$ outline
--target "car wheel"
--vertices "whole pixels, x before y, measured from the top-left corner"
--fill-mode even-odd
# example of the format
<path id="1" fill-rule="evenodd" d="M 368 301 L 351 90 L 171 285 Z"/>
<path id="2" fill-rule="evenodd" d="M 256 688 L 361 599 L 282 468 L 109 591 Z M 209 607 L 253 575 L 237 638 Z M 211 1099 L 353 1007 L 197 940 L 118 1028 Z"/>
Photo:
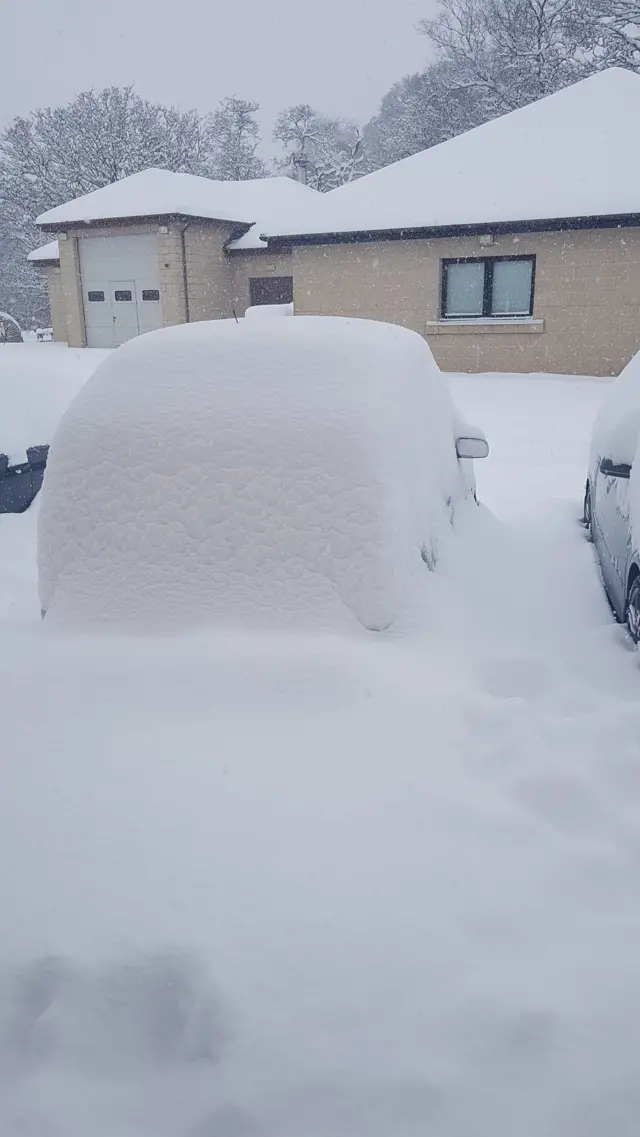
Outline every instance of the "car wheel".
<path id="1" fill-rule="evenodd" d="M 626 608 L 626 624 L 629 635 L 635 644 L 640 643 L 640 575 L 636 575 L 630 586 Z"/>
<path id="2" fill-rule="evenodd" d="M 587 536 L 590 541 L 593 541 L 593 517 L 590 485 L 587 485 L 584 501 L 582 522 L 587 531 Z"/>

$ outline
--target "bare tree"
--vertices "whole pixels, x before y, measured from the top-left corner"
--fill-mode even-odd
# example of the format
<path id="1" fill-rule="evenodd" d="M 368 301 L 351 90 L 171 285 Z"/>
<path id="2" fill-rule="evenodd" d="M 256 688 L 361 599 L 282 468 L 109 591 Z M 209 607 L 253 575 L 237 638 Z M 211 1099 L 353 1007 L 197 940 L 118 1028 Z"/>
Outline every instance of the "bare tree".
<path id="1" fill-rule="evenodd" d="M 287 171 L 313 188 L 325 192 L 354 179 L 364 172 L 364 140 L 359 127 L 350 120 L 324 117 L 306 103 L 287 108 L 278 117 L 274 131 L 274 139 L 283 145 L 286 155 L 275 163 L 280 171 Z"/>

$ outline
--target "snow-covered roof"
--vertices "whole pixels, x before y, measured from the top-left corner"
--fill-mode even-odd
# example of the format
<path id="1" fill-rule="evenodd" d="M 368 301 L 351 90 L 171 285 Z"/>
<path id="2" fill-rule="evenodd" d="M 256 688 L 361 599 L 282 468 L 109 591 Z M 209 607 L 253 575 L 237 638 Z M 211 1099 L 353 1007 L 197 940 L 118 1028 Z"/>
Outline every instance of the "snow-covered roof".
<path id="1" fill-rule="evenodd" d="M 30 262 L 36 262 L 40 263 L 49 262 L 55 262 L 59 261 L 59 249 L 58 240 L 53 241 L 34 250 L 28 254 L 27 260 Z"/>
<path id="2" fill-rule="evenodd" d="M 559 92 L 330 192 L 299 217 L 291 214 L 285 225 L 267 230 L 269 237 L 459 226 L 634 214 L 640 214 L 640 148 L 636 143 L 637 124 L 640 120 L 640 75 L 612 67 Z"/>
<path id="3" fill-rule="evenodd" d="M 315 191 L 287 177 L 278 177 L 241 181 L 217 181 L 193 175 L 152 168 L 135 174 L 52 209 L 37 217 L 37 224 L 47 228 L 83 223 L 144 217 L 184 216 L 228 221 L 255 226 L 255 235 L 241 248 L 261 247 L 260 234 L 264 228 L 286 224 L 290 212 L 297 218 L 317 195 Z"/>

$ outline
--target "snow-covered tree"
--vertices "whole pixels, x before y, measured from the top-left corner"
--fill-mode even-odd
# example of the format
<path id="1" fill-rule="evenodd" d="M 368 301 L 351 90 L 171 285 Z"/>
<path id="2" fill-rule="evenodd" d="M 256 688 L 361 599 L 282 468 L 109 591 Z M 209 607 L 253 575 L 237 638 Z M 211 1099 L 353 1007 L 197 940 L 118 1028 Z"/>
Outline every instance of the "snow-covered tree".
<path id="1" fill-rule="evenodd" d="M 224 180 L 248 180 L 267 176 L 266 167 L 256 153 L 260 142 L 259 128 L 254 115 L 259 109 L 258 103 L 234 97 L 223 98 L 216 111 L 207 118 L 207 139 L 211 155 L 210 160 L 211 176 Z"/>
<path id="2" fill-rule="evenodd" d="M 487 119 L 525 105 L 581 78 L 593 68 L 585 53 L 588 46 L 588 33 L 584 19 L 584 0 L 441 0 L 440 9 L 434 18 L 423 20 L 420 27 L 435 48 L 438 60 L 446 65 L 445 87 L 452 92 L 468 91 L 473 93 L 480 118 Z"/>
<path id="3" fill-rule="evenodd" d="M 290 106 L 279 115 L 274 131 L 274 139 L 282 144 L 286 154 L 275 163 L 279 170 L 288 172 L 313 188 L 325 192 L 354 179 L 364 173 L 364 143 L 362 133 L 356 124 L 348 120 L 323 116 L 307 104 Z"/>
<path id="4" fill-rule="evenodd" d="M 585 15 L 594 45 L 593 61 L 599 66 L 620 66 L 640 71 L 640 0 L 585 0 Z"/>
<path id="5" fill-rule="evenodd" d="M 430 40 L 435 60 L 423 73 L 406 76 L 384 96 L 379 112 L 364 129 L 367 169 L 375 169 L 444 140 L 559 89 L 605 67 L 615 65 L 640 70 L 640 0 L 441 0 L 437 15 L 421 22 L 420 29 Z"/>
<path id="6" fill-rule="evenodd" d="M 636 0 L 440 0 L 440 8 L 435 17 L 421 21 L 420 30 L 431 40 L 438 62 L 446 66 L 441 76 L 449 92 L 471 91 L 481 121 L 525 105 L 606 67 L 617 65 L 640 70 L 640 3 Z"/>
<path id="7" fill-rule="evenodd" d="M 437 64 L 423 72 L 406 76 L 392 87 L 382 101 L 379 112 L 364 128 L 366 151 L 365 161 L 368 170 L 374 170 L 437 144 L 478 124 L 479 119 L 476 101 L 468 90 L 450 90 L 445 75 L 447 65 Z"/>
<path id="8" fill-rule="evenodd" d="M 83 92 L 63 107 L 38 109 L 28 116 L 16 118 L 0 137 L 0 306 L 30 322 L 35 312 L 46 312 L 46 293 L 40 276 L 26 265 L 26 253 L 43 241 L 33 222 L 42 211 L 151 166 L 199 174 L 211 174 L 213 163 L 206 120 L 195 111 L 161 106 L 140 98 L 131 87 L 112 87 L 96 92 Z"/>

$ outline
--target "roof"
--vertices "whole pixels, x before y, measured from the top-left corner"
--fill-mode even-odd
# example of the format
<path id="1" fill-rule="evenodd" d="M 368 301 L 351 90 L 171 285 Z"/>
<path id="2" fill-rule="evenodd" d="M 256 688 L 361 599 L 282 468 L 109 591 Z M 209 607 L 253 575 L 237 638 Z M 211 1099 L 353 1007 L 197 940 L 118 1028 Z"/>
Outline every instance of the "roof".
<path id="1" fill-rule="evenodd" d="M 287 177 L 279 177 L 240 181 L 217 181 L 193 175 L 152 168 L 135 174 L 52 209 L 37 217 L 37 224 L 44 228 L 53 229 L 76 224 L 147 217 L 181 216 L 234 222 L 243 225 L 256 225 L 256 234 L 245 247 L 260 247 L 260 233 L 266 225 L 282 226 L 291 211 L 300 217 L 306 204 L 317 196 L 315 191 Z"/>
<path id="2" fill-rule="evenodd" d="M 640 215 L 640 148 L 634 144 L 635 123 L 640 122 L 640 75 L 613 67 L 545 98 L 330 192 L 303 215 L 291 214 L 283 226 L 268 229 L 269 237 L 370 233 L 410 229 L 432 229 L 564 219 Z"/>
<path id="3" fill-rule="evenodd" d="M 27 260 L 30 262 L 45 263 L 55 263 L 59 262 L 59 250 L 58 241 L 55 240 L 34 250 L 28 254 Z"/>

